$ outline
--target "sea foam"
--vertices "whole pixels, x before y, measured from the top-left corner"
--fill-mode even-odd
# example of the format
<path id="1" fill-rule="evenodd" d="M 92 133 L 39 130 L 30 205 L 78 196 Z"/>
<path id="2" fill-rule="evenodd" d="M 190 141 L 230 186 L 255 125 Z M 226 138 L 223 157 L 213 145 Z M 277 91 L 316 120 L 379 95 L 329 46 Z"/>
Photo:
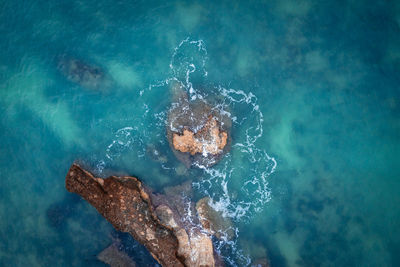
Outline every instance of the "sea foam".
<path id="1" fill-rule="evenodd" d="M 211 167 L 200 165 L 195 166 L 202 171 L 202 176 L 197 178 L 193 183 L 193 187 L 199 194 L 210 197 L 210 206 L 232 220 L 238 222 L 246 222 L 253 217 L 255 213 L 260 212 L 271 198 L 271 192 L 268 186 L 268 178 L 275 171 L 277 164 L 276 160 L 268 154 L 264 147 L 259 146 L 257 142 L 263 134 L 263 116 L 256 95 L 248 90 L 227 88 L 219 84 L 215 85 L 210 88 L 195 88 L 191 82 L 193 76 L 207 81 L 208 73 L 205 67 L 208 55 L 205 43 L 201 40 L 193 40 L 186 38 L 175 48 L 170 61 L 171 77 L 156 82 L 141 90 L 135 104 L 143 107 L 142 122 L 140 126 L 128 125 L 115 131 L 113 139 L 106 148 L 105 158 L 100 161 L 98 165 L 101 170 L 109 163 L 131 148 L 136 146 L 138 158 L 146 156 L 139 151 L 145 151 L 147 143 L 156 141 L 166 145 L 165 130 L 169 105 L 156 106 L 147 102 L 155 93 L 168 94 L 171 82 L 178 82 L 186 91 L 191 100 L 203 100 L 212 97 L 220 97 L 214 108 L 221 113 L 230 117 L 232 121 L 232 140 L 230 152 L 226 154 L 220 163 Z M 237 243 L 239 228 L 234 228 L 235 238 L 231 241 L 222 232 L 221 239 L 214 242 L 217 251 L 224 255 L 228 254 L 235 256 L 223 258 L 232 265 L 248 266 L 251 262 L 250 258 L 243 254 Z M 162 169 L 167 170 L 174 169 L 174 165 L 169 161 L 160 163 Z M 188 212 L 190 212 L 191 199 L 185 202 L 188 206 Z M 188 221 L 191 216 L 185 217 Z"/>

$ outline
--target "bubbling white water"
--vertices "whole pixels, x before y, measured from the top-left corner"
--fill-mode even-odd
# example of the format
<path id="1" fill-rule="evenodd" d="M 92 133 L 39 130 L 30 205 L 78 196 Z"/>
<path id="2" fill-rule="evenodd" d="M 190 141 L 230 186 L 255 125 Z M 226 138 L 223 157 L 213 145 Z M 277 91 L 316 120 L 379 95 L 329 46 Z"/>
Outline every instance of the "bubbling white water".
<path id="1" fill-rule="evenodd" d="M 248 221 L 255 213 L 260 212 L 271 198 L 271 192 L 268 186 L 268 177 L 275 171 L 277 164 L 275 159 L 269 155 L 265 149 L 257 145 L 257 141 L 263 134 L 263 115 L 261 111 L 255 94 L 231 88 L 226 88 L 221 85 L 214 86 L 208 90 L 202 90 L 193 87 L 191 80 L 192 74 L 206 80 L 208 73 L 205 66 L 208 56 L 204 42 L 200 40 L 193 40 L 186 38 L 175 48 L 170 61 L 171 77 L 159 81 L 140 91 L 139 97 L 135 102 L 137 106 L 142 105 L 145 111 L 142 115 L 143 119 L 150 115 L 149 126 L 142 122 L 140 127 L 129 125 L 116 131 L 113 139 L 106 149 L 106 159 L 99 162 L 98 166 L 100 171 L 105 167 L 107 161 L 112 161 L 134 145 L 138 149 L 137 158 L 143 157 L 147 142 L 151 142 L 149 132 L 158 132 L 157 137 L 165 135 L 165 127 L 168 122 L 167 117 L 169 105 L 160 110 L 145 101 L 153 95 L 156 89 L 163 93 L 168 92 L 172 82 L 178 82 L 186 91 L 190 100 L 201 100 L 213 95 L 222 97 L 213 108 L 219 112 L 231 118 L 234 136 L 230 152 L 226 154 L 221 162 L 211 167 L 196 165 L 204 174 L 193 182 L 193 188 L 203 195 L 211 197 L 210 206 L 235 222 Z M 250 258 L 242 252 L 237 244 L 239 229 L 235 228 L 234 232 L 236 237 L 232 240 L 228 240 L 227 233 L 222 233 L 222 238 L 214 242 L 215 247 L 218 252 L 228 249 L 234 257 L 223 257 L 231 265 L 249 266 L 251 262 Z M 165 162 L 161 164 L 163 169 L 170 169 L 175 167 Z M 165 137 L 157 140 L 164 144 L 168 142 Z"/>

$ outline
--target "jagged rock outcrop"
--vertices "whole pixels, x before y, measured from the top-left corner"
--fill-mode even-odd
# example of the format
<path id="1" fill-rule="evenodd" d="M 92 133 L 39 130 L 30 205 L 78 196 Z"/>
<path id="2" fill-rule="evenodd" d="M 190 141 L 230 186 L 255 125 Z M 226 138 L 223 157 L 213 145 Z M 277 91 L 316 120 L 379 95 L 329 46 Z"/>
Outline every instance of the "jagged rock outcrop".
<path id="1" fill-rule="evenodd" d="M 112 176 L 105 179 L 97 178 L 74 163 L 70 169 L 66 177 L 66 187 L 68 191 L 76 193 L 80 195 L 99 211 L 117 230 L 130 233 L 136 240 L 145 246 L 156 260 L 164 266 L 184 266 L 183 260 L 179 258 L 177 254 L 178 246 L 178 241 L 172 229 L 162 224 L 159 219 L 155 216 L 149 195 L 142 186 L 142 184 L 136 177 L 118 177 Z"/>
<path id="2" fill-rule="evenodd" d="M 223 112 L 215 106 L 211 105 L 204 99 L 189 100 L 187 95 L 182 85 L 175 81 L 171 86 L 171 90 L 173 93 L 173 103 L 168 113 L 167 132 L 167 136 L 172 149 L 177 158 L 181 161 L 188 167 L 193 165 L 209 167 L 215 164 L 221 159 L 222 155 L 229 150 L 230 138 L 229 132 L 231 127 L 231 119 Z"/>
<path id="3" fill-rule="evenodd" d="M 210 236 L 207 235 L 201 232 L 199 228 L 188 232 L 183 228 L 178 225 L 174 218 L 172 210 L 168 206 L 164 205 L 159 205 L 156 210 L 156 213 L 162 222 L 168 226 L 174 229 L 179 244 L 178 255 L 185 259 L 185 266 L 215 266 L 215 261 L 213 255 L 213 245 Z"/>
<path id="4" fill-rule="evenodd" d="M 125 176 L 121 177 L 112 176 L 105 179 L 93 177 L 93 175 L 76 164 L 73 164 L 70 169 L 66 177 L 66 186 L 67 190 L 78 194 L 86 200 L 100 212 L 117 230 L 131 234 L 139 243 L 143 244 L 154 258 L 163 266 L 215 266 L 214 251 L 210 236 L 195 230 L 188 231 L 179 223 L 174 219 L 178 216 L 168 205 L 160 205 L 155 209 L 152 202 L 150 191 L 143 186 L 140 180 L 134 177 Z"/>

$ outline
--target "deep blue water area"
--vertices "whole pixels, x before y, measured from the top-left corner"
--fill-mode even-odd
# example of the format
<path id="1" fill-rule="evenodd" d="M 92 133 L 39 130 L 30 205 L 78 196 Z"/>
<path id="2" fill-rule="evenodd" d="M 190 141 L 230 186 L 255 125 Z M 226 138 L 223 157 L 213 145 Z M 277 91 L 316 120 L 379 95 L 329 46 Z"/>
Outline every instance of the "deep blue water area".
<path id="1" fill-rule="evenodd" d="M 19 0 L 0 2 L 0 266 L 105 266 L 95 258 L 117 235 L 122 241 L 124 250 L 137 259 L 139 266 L 155 266 L 155 262 L 132 238 L 116 231 L 91 205 L 65 190 L 65 176 L 71 164 L 76 160 L 102 178 L 114 173 L 137 176 L 157 192 L 163 192 L 163 188 L 192 181 L 195 200 L 205 196 L 211 197 L 213 207 L 233 221 L 236 233 L 232 240 L 214 240 L 214 244 L 228 266 L 250 266 L 260 259 L 268 258 L 272 266 L 400 266 L 400 3 L 396 1 L 310 1 L 306 0 L 258 1 L 45 1 Z M 188 169 L 175 158 L 166 137 L 167 113 L 173 101 L 171 85 L 180 81 L 191 99 L 209 99 L 232 119 L 230 152 L 216 165 L 208 168 L 200 166 Z M 86 67 L 104 76 L 98 81 L 88 80 L 81 74 Z M 67 67 L 80 66 L 75 73 Z"/>

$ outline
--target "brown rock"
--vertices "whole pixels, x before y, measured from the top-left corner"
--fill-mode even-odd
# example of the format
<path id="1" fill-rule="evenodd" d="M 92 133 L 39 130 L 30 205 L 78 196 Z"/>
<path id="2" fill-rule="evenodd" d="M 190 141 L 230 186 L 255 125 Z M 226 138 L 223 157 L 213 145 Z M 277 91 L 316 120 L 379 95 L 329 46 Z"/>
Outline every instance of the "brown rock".
<path id="1" fill-rule="evenodd" d="M 230 140 L 229 131 L 231 127 L 231 119 L 217 108 L 213 108 L 211 104 L 204 99 L 192 101 L 188 99 L 187 95 L 182 85 L 178 83 L 174 83 L 170 86 L 173 93 L 173 103 L 168 113 L 167 132 L 167 136 L 172 149 L 177 158 L 185 164 L 188 168 L 193 165 L 197 165 L 209 167 L 215 164 L 221 159 L 223 154 L 228 151 Z"/>
<path id="2" fill-rule="evenodd" d="M 160 205 L 156 210 L 156 212 L 162 222 L 168 226 L 173 228 L 179 243 L 178 255 L 185 260 L 185 264 L 188 266 L 215 266 L 215 260 L 213 256 L 214 251 L 212 242 L 210 236 L 207 235 L 198 231 L 194 231 L 189 233 L 183 228 L 178 225 L 174 219 L 173 212 L 168 206 L 164 205 Z"/>
<path id="3" fill-rule="evenodd" d="M 178 238 L 178 240 L 183 243 L 180 247 L 179 253 L 187 260 L 185 262 L 187 266 L 215 267 L 215 262 L 213 254 L 213 245 L 210 237 L 207 235 L 199 232 L 199 233 L 188 235 L 189 239 L 189 242 L 183 242 L 186 241 L 186 237 Z M 184 232 L 183 228 L 181 232 Z"/>
<path id="4" fill-rule="evenodd" d="M 137 241 L 145 246 L 153 257 L 163 266 L 215 266 L 216 262 L 211 237 L 195 229 L 188 231 L 180 225 L 174 218 L 180 216 L 164 204 L 160 205 L 154 210 L 150 196 L 143 187 L 141 182 L 136 178 L 127 176 L 123 177 L 112 176 L 105 179 L 97 178 L 74 163 L 68 173 L 66 179 L 66 187 L 68 191 L 79 194 L 99 211 L 117 230 L 130 233 Z M 113 247 L 104 255 L 116 255 L 117 251 Z"/>
<path id="5" fill-rule="evenodd" d="M 137 178 L 131 177 L 118 177 L 112 176 L 99 182 L 92 174 L 82 169 L 79 165 L 73 164 L 70 169 L 66 177 L 66 187 L 68 191 L 76 193 L 80 195 L 98 210 L 117 230 L 130 233 L 137 241 L 145 246 L 156 260 L 163 266 L 185 266 L 184 260 L 179 258 L 177 254 L 178 248 L 178 241 L 172 229 L 162 224 L 153 211 L 150 198 L 143 188 L 141 183 Z"/>
<path id="6" fill-rule="evenodd" d="M 155 211 L 158 217 L 161 221 L 161 222 L 175 230 L 175 229 L 179 228 L 179 227 L 174 218 L 174 214 L 171 209 L 167 206 L 163 204 L 163 205 L 158 206 Z"/>
<path id="7" fill-rule="evenodd" d="M 228 136 L 226 132 L 220 131 L 217 121 L 214 117 L 210 116 L 205 125 L 196 133 L 194 133 L 189 130 L 185 129 L 182 135 L 175 133 L 173 135 L 173 145 L 175 149 L 181 152 L 188 152 L 192 155 L 199 153 L 206 155 L 210 153 L 214 155 L 222 153 L 223 149 L 227 143 L 227 138 Z"/>

